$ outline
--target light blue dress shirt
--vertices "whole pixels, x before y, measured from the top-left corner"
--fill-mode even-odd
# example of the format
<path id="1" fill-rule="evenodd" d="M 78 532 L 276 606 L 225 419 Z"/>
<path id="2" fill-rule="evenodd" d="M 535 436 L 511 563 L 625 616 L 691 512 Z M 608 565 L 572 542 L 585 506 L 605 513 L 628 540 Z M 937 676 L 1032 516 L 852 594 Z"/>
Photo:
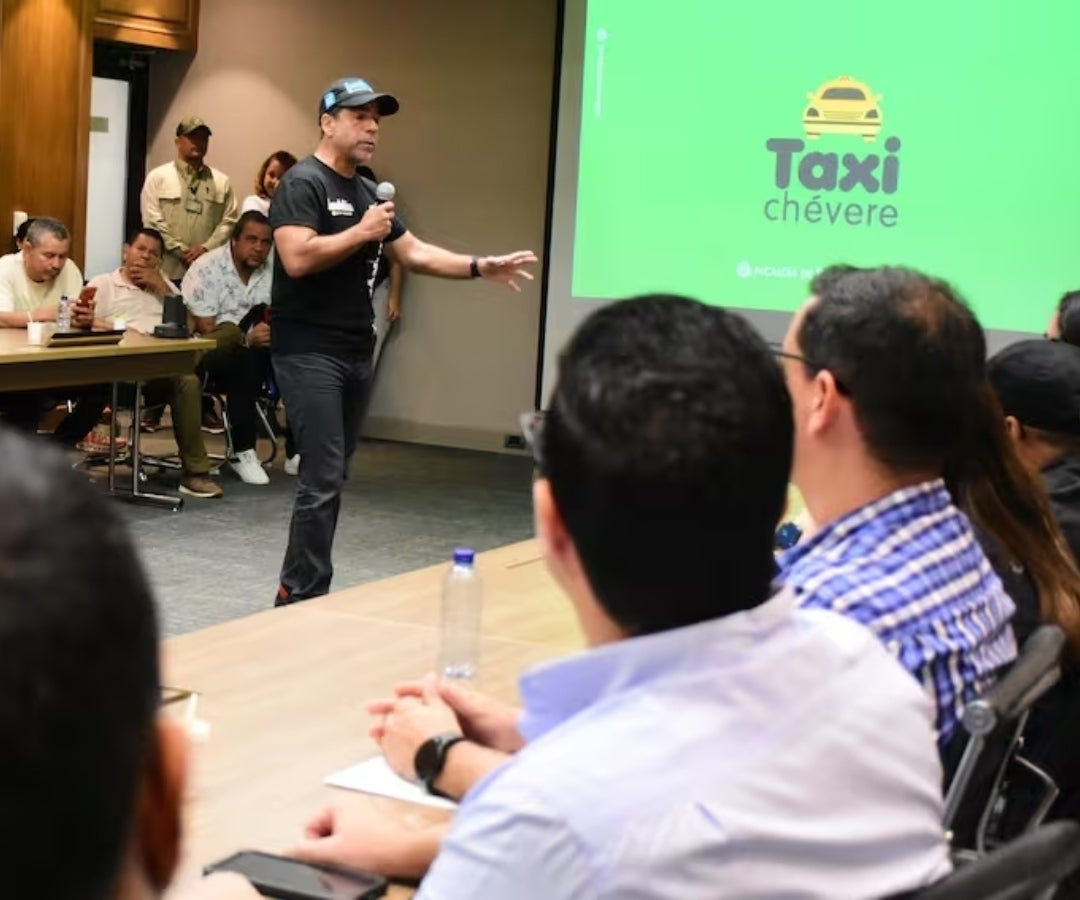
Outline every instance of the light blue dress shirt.
<path id="1" fill-rule="evenodd" d="M 597 898 L 741 898 L 875 898 L 929 883 L 950 870 L 941 824 L 940 773 L 930 700 L 868 630 L 827 610 L 797 610 L 786 589 L 755 610 L 702 624 L 607 645 L 535 669 L 520 682 L 526 707 L 520 727 L 529 744 L 467 794 L 418 896 L 421 900 Z"/>

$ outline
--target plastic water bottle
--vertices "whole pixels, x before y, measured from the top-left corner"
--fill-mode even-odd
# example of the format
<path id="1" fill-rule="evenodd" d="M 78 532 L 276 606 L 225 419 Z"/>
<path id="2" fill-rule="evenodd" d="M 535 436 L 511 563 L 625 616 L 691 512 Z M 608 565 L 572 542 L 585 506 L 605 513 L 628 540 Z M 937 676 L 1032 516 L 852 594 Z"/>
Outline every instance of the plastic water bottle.
<path id="1" fill-rule="evenodd" d="M 56 321 L 57 330 L 63 332 L 71 331 L 71 299 L 66 295 L 62 295 L 57 308 Z"/>
<path id="2" fill-rule="evenodd" d="M 474 566 L 475 552 L 467 548 L 459 548 L 454 551 L 453 564 L 444 581 L 442 600 L 442 637 L 439 666 L 442 677 L 452 679 L 467 679 L 475 676 L 478 659 L 478 642 L 482 605 L 482 581 Z"/>

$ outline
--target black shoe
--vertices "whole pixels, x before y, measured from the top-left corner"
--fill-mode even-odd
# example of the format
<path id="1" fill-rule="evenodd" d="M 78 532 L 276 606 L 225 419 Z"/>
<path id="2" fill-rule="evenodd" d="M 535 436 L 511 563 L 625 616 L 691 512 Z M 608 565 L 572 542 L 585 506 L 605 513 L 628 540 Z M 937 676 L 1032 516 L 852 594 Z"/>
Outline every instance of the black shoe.
<path id="1" fill-rule="evenodd" d="M 204 432 L 215 435 L 224 433 L 225 429 L 224 424 L 222 420 L 215 410 L 211 409 L 203 412 L 201 429 Z"/>
<path id="2" fill-rule="evenodd" d="M 162 409 L 156 409 L 148 413 L 143 413 L 140 423 L 140 430 L 144 433 L 153 433 L 161 427 Z"/>

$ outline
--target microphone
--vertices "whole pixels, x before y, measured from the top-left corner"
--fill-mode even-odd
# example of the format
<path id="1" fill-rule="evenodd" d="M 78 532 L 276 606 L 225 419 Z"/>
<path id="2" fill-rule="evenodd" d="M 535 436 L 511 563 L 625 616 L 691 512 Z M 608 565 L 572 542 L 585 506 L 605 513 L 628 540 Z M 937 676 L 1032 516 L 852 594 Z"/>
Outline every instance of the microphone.
<path id="1" fill-rule="evenodd" d="M 392 201 L 396 194 L 396 188 L 391 182 L 383 181 L 378 184 L 376 188 L 376 205 Z M 368 282 L 369 294 L 369 299 L 373 297 L 374 288 L 383 248 L 383 241 L 379 240 L 375 256 L 373 260 L 371 272 Z"/>
<path id="2" fill-rule="evenodd" d="M 379 203 L 388 202 L 393 200 L 396 194 L 396 188 L 391 182 L 383 181 L 378 184 L 376 188 L 376 198 Z"/>

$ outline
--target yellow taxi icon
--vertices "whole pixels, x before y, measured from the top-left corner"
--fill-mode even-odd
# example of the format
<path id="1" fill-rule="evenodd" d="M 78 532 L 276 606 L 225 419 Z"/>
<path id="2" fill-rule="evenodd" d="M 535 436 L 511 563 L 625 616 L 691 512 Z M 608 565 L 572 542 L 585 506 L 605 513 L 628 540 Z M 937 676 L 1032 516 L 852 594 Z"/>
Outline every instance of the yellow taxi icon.
<path id="1" fill-rule="evenodd" d="M 867 143 L 875 140 L 881 128 L 882 116 L 878 105 L 883 95 L 873 93 L 867 85 L 845 75 L 820 85 L 818 90 L 807 94 L 809 104 L 803 113 L 803 124 L 807 139 L 816 139 L 822 134 L 854 134 L 862 136 Z"/>

